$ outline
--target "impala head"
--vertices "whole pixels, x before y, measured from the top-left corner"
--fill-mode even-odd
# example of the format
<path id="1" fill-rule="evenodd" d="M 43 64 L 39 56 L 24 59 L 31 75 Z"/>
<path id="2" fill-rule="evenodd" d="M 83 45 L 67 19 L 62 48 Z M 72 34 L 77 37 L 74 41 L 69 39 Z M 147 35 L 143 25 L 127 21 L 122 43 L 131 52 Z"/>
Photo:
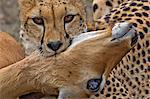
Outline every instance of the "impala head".
<path id="1" fill-rule="evenodd" d="M 91 33 L 88 33 L 82 34 L 73 40 L 73 44 L 64 52 L 69 56 L 65 56 L 73 59 L 68 61 L 74 61 L 72 62 L 76 65 L 67 66 L 63 67 L 66 74 L 68 69 L 72 74 L 73 75 L 70 74 L 69 78 L 65 78 L 68 79 L 68 83 L 73 83 L 72 86 L 74 85 L 77 90 L 75 91 L 74 92 L 72 88 L 72 92 L 71 96 L 76 97 L 75 96 L 75 94 L 79 94 L 77 95 L 76 96 L 79 97 L 84 98 L 92 94 L 96 94 L 101 90 L 102 90 L 105 84 L 105 82 L 112 69 L 116 67 L 116 66 L 121 60 L 130 50 L 130 49 L 134 47 L 137 41 L 138 37 L 137 37 L 135 28 L 130 24 L 129 24 L 125 22 L 123 23 L 118 23 L 111 29 L 104 30 Z M 67 95 L 67 94 L 68 92 L 64 92 L 66 95 L 65 95 L 61 93 L 61 95 L 71 97 Z M 69 85 L 68 86 L 71 91 L 71 87 L 70 89 L 71 84 Z M 65 88 L 62 88 L 62 91 L 64 91 Z M 63 72 L 63 68 L 62 71 L 60 72 Z"/>

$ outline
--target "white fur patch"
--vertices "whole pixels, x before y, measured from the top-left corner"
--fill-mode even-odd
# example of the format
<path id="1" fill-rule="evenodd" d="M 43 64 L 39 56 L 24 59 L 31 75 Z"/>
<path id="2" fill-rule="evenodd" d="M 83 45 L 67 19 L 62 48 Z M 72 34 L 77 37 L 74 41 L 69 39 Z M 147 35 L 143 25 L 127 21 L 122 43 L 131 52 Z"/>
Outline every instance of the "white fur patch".
<path id="1" fill-rule="evenodd" d="M 106 82 L 106 78 L 103 74 L 102 79 L 102 81 L 100 85 L 100 92 L 104 87 Z"/>
<path id="2" fill-rule="evenodd" d="M 71 49 L 80 43 L 90 39 L 94 38 L 98 36 L 100 31 L 93 31 L 91 32 L 83 33 L 77 36 L 76 35 L 72 41 L 72 42 L 71 46 L 67 49 Z"/>

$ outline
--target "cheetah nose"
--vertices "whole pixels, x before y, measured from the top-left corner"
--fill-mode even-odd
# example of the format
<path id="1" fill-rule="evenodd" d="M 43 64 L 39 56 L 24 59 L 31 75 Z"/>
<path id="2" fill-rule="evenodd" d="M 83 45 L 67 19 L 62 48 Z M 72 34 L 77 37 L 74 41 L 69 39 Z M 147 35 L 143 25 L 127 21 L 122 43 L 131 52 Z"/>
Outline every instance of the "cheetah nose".
<path id="1" fill-rule="evenodd" d="M 50 41 L 52 42 L 48 42 L 47 47 L 53 50 L 53 51 L 57 51 L 62 45 L 63 43 L 60 41 Z"/>

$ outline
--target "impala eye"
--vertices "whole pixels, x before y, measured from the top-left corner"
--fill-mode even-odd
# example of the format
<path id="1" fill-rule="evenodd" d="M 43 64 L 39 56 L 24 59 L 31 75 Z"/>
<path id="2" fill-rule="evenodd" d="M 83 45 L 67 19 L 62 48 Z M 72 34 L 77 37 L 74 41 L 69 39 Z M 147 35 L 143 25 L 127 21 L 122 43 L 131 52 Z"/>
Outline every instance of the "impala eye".
<path id="1" fill-rule="evenodd" d="M 101 79 L 90 79 L 87 83 L 87 89 L 91 92 L 98 92 L 100 87 Z"/>
<path id="2" fill-rule="evenodd" d="M 75 15 L 68 15 L 64 17 L 64 21 L 65 23 L 69 23 L 70 22 L 74 19 Z"/>
<path id="3" fill-rule="evenodd" d="M 44 22 L 43 18 L 39 17 L 35 17 L 31 19 L 33 20 L 33 22 L 38 25 L 43 25 L 44 23 Z"/>

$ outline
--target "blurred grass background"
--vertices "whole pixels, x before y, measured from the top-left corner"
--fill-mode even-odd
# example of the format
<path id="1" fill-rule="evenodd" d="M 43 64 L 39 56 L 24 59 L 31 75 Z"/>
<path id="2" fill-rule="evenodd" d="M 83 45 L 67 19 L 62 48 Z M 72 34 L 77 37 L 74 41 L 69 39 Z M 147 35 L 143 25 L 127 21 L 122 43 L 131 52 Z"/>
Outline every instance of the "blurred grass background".
<path id="1" fill-rule="evenodd" d="M 0 0 L 0 31 L 7 32 L 9 33 L 13 36 L 18 40 L 19 36 L 18 36 L 20 24 L 19 26 L 19 18 L 18 11 L 19 13 L 17 2 L 17 0 Z"/>

